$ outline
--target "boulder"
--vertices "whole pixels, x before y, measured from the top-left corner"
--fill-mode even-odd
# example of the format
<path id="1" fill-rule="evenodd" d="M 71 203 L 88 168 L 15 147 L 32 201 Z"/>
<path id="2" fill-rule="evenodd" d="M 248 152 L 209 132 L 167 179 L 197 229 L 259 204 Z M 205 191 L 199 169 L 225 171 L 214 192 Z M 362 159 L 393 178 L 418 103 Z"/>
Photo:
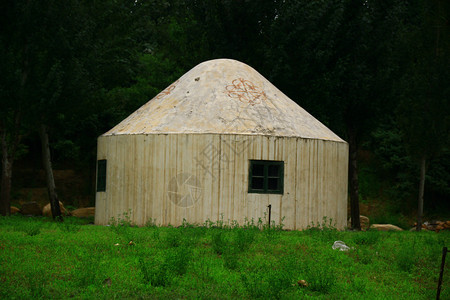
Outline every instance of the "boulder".
<path id="1" fill-rule="evenodd" d="M 365 231 L 369 229 L 370 223 L 370 221 L 368 217 L 361 215 L 360 216 L 360 220 L 361 230 Z M 348 228 L 351 228 L 351 217 L 348 222 Z"/>
<path id="2" fill-rule="evenodd" d="M 36 201 L 30 201 L 32 202 L 27 202 L 21 205 L 21 209 L 20 212 L 24 215 L 42 215 L 42 211 L 40 206 L 39 205 Z"/>
<path id="3" fill-rule="evenodd" d="M 372 229 L 374 229 L 380 231 L 402 231 L 404 230 L 399 227 L 391 224 L 374 224 L 369 227 Z"/>
<path id="4" fill-rule="evenodd" d="M 51 206 L 51 205 L 49 202 L 47 205 L 46 204 L 42 210 L 42 213 L 43 215 L 48 217 L 52 217 Z M 62 215 L 68 215 L 68 212 L 65 208 L 62 202 L 60 200 L 59 202 L 60 208 Z"/>
<path id="5" fill-rule="evenodd" d="M 95 207 L 88 207 L 84 208 L 81 208 L 74 210 L 71 212 L 72 216 L 83 218 L 84 217 L 88 217 L 95 216 Z"/>
<path id="6" fill-rule="evenodd" d="M 19 213 L 20 211 L 20 209 L 14 206 L 11 206 L 10 208 L 10 212 L 11 216 L 13 214 Z"/>

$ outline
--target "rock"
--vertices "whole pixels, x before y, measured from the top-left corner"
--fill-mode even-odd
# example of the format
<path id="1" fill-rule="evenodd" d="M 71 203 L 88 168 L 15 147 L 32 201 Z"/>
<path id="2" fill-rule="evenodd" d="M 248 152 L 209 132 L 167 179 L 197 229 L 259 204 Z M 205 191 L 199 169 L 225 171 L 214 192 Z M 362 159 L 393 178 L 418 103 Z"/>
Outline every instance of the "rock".
<path id="1" fill-rule="evenodd" d="M 408 231 L 416 231 L 416 226 L 415 226 L 413 227 Z M 421 228 L 421 231 L 427 231 L 429 230 L 425 228 Z"/>
<path id="2" fill-rule="evenodd" d="M 304 280 L 298 280 L 297 284 L 302 287 L 307 287 L 309 284 Z"/>
<path id="3" fill-rule="evenodd" d="M 11 206 L 10 209 L 10 214 L 15 214 L 20 212 L 20 209 L 14 206 Z"/>
<path id="4" fill-rule="evenodd" d="M 42 210 L 42 213 L 43 215 L 48 217 L 52 217 L 51 206 L 51 205 L 49 202 L 47 205 L 46 204 Z M 60 208 L 62 215 L 68 215 L 68 212 L 65 208 L 62 202 L 60 200 L 59 202 Z"/>
<path id="5" fill-rule="evenodd" d="M 360 214 L 360 219 L 361 229 L 364 230 L 368 230 L 370 227 L 370 221 L 368 217 L 361 215 Z"/>
<path id="6" fill-rule="evenodd" d="M 83 218 L 84 217 L 88 217 L 95 216 L 95 207 L 88 207 L 84 208 L 81 208 L 74 210 L 71 212 L 72 216 Z"/>
<path id="7" fill-rule="evenodd" d="M 402 231 L 404 230 L 399 227 L 391 224 L 374 224 L 369 227 L 372 229 L 374 229 L 380 231 Z"/>
<path id="8" fill-rule="evenodd" d="M 370 223 L 370 221 L 368 217 L 361 215 L 360 216 L 360 220 L 361 230 L 365 231 L 369 229 Z M 348 222 L 348 228 L 351 228 L 351 217 Z"/>
<path id="9" fill-rule="evenodd" d="M 32 202 L 28 202 L 21 205 L 21 209 L 20 212 L 24 215 L 42 215 L 42 211 L 39 205 L 36 201 L 30 201 Z"/>

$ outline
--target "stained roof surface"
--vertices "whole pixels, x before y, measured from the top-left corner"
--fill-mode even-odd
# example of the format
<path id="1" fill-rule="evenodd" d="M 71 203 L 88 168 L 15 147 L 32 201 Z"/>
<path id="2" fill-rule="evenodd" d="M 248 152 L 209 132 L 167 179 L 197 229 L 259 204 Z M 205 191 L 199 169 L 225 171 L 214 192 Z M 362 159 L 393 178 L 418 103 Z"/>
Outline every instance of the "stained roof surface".
<path id="1" fill-rule="evenodd" d="M 276 87 L 250 66 L 235 60 L 227 59 L 217 59 L 204 62 L 196 66 L 105 134 L 103 136 L 130 134 L 210 133 L 223 134 L 269 135 L 332 140 L 342 142 L 343 140 L 280 91 Z"/>

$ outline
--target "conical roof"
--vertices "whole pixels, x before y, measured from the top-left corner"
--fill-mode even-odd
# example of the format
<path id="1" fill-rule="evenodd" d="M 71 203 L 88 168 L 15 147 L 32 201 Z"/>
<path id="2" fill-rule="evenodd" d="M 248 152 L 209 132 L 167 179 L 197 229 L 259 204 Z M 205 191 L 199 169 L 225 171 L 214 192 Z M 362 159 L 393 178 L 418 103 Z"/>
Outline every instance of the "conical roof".
<path id="1" fill-rule="evenodd" d="M 238 61 L 229 59 L 217 59 L 204 62 L 196 66 L 108 132 L 104 136 L 128 134 L 163 134 L 196 133 L 263 135 L 297 137 L 341 141 L 344 141 L 284 94 L 254 69 L 247 65 Z"/>

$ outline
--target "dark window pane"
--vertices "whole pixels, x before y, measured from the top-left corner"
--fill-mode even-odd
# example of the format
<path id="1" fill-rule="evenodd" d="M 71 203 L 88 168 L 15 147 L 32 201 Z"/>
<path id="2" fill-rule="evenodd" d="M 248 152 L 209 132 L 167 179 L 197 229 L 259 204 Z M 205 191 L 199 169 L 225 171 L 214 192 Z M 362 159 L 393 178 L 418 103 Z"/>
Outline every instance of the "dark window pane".
<path id="1" fill-rule="evenodd" d="M 106 160 L 98 160 L 97 167 L 97 190 L 98 192 L 102 191 L 106 191 Z"/>
<path id="2" fill-rule="evenodd" d="M 264 176 L 264 165 L 260 164 L 253 164 L 253 168 L 252 173 L 253 176 Z"/>
<path id="3" fill-rule="evenodd" d="M 283 175 L 284 161 L 257 160 L 250 160 L 249 179 L 249 186 L 248 193 L 258 193 L 263 194 L 267 193 L 272 194 L 283 194 L 283 181 L 284 173 Z"/>
<path id="4" fill-rule="evenodd" d="M 279 190 L 279 186 L 278 182 L 279 182 L 278 178 L 268 178 L 268 190 Z"/>
<path id="5" fill-rule="evenodd" d="M 278 177 L 279 175 L 280 166 L 278 165 L 269 165 L 268 168 L 268 176 L 273 177 Z"/>
<path id="6" fill-rule="evenodd" d="M 262 190 L 264 187 L 264 179 L 262 178 L 257 177 L 253 177 L 252 179 L 252 183 L 251 188 L 254 189 L 258 189 Z"/>

